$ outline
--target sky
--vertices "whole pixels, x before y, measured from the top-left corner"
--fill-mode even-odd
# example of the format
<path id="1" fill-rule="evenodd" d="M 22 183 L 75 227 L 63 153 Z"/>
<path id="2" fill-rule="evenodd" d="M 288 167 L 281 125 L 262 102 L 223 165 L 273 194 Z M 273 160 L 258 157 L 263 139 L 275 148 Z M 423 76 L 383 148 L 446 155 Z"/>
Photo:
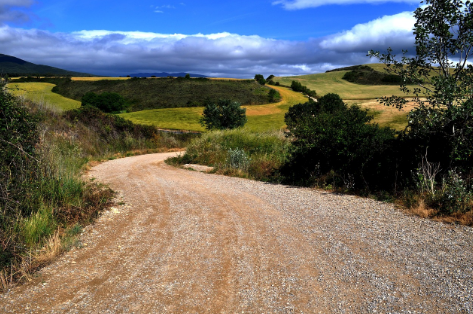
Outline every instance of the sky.
<path id="1" fill-rule="evenodd" d="M 220 77 L 252 78 L 256 74 L 283 76 L 318 73 L 338 67 L 377 62 L 365 55 L 372 49 L 384 52 L 389 47 L 398 52 L 404 49 L 415 52 L 412 30 L 414 23 L 413 12 L 420 4 L 419 0 L 253 0 L 227 1 L 203 0 L 36 0 L 0 0 L 0 53 L 14 56 L 33 63 L 53 66 L 69 70 L 109 76 L 123 76 L 134 73 L 167 72 L 184 72 Z"/>

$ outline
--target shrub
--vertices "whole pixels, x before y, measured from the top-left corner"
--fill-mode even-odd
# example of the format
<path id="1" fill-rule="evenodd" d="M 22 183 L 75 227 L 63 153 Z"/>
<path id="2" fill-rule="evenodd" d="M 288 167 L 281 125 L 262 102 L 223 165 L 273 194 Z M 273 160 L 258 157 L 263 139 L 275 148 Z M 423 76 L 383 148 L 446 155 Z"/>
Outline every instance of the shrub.
<path id="1" fill-rule="evenodd" d="M 228 156 L 226 162 L 227 166 L 231 168 L 247 171 L 251 160 L 248 156 L 243 149 L 236 147 L 238 148 L 232 149 L 231 147 L 228 151 Z"/>
<path id="2" fill-rule="evenodd" d="M 263 75 L 259 74 L 256 74 L 254 79 L 259 83 L 259 84 L 264 85 L 266 84 L 266 80 L 265 80 Z"/>
<path id="3" fill-rule="evenodd" d="M 290 183 L 305 184 L 313 184 L 327 174 L 333 172 L 331 176 L 336 185 L 359 189 L 380 187 L 386 184 L 389 173 L 383 161 L 388 160 L 387 155 L 388 150 L 392 148 L 395 137 L 395 131 L 387 128 L 381 129 L 376 125 L 368 124 L 372 119 L 368 112 L 357 106 L 348 107 L 337 94 L 328 94 L 316 102 L 301 104 L 291 107 L 285 117 L 290 134 L 294 139 L 291 157 L 288 163 L 282 168 L 281 172 Z"/>
<path id="4" fill-rule="evenodd" d="M 458 212 L 463 213 L 473 208 L 471 203 L 473 199 L 472 187 L 468 186 L 466 182 L 463 179 L 460 173 L 452 170 L 448 172 L 448 174 L 443 181 L 443 185 L 439 199 L 440 207 L 442 213 L 447 214 L 457 213 Z"/>
<path id="5" fill-rule="evenodd" d="M 88 92 L 82 97 L 81 106 L 92 106 L 97 108 L 105 112 L 109 113 L 116 112 L 120 112 L 126 109 L 128 105 L 124 98 L 117 93 L 105 92 L 101 94 L 96 94 L 92 92 Z"/>
<path id="6" fill-rule="evenodd" d="M 241 107 L 240 103 L 234 101 L 228 100 L 220 100 L 216 103 L 212 102 L 207 102 L 203 112 L 203 116 L 200 121 L 203 126 L 208 130 L 215 130 L 232 129 L 236 128 L 241 127 L 247 122 L 246 113 L 246 109 Z"/>
<path id="7" fill-rule="evenodd" d="M 269 102 L 274 103 L 272 102 L 277 102 L 281 100 L 281 97 L 279 92 L 271 88 L 268 94 L 268 98 Z"/>
<path id="8" fill-rule="evenodd" d="M 228 173 L 241 175 L 261 180 L 277 180 L 277 169 L 287 160 L 290 142 L 282 132 L 271 132 L 257 133 L 251 132 L 243 128 L 231 130 L 215 131 L 205 133 L 199 138 L 194 139 L 187 147 L 184 157 L 176 158 L 173 162 L 178 164 L 195 163 L 207 165 L 216 167 L 218 172 L 223 173 Z M 232 168 L 228 166 L 230 165 L 237 166 L 241 165 L 245 167 Z M 241 171 L 231 173 L 231 169 L 240 169 Z"/>

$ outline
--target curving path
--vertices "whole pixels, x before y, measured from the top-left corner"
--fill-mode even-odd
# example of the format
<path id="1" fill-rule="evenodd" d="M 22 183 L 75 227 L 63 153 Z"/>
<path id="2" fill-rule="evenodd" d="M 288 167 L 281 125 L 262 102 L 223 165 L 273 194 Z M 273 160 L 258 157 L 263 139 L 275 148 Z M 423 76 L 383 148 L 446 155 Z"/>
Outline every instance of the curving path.
<path id="1" fill-rule="evenodd" d="M 369 313 L 468 313 L 473 311 L 473 228 L 451 226 L 405 215 L 387 204 L 360 198 L 202 173 L 174 168 L 161 162 L 171 154 L 153 154 L 110 161 L 94 167 L 90 174 L 120 192 L 126 205 L 118 206 L 103 215 L 94 226 L 86 228 L 82 237 L 83 248 L 75 249 L 61 257 L 58 261 L 42 270 L 36 280 L 0 296 L 0 313 Z"/>

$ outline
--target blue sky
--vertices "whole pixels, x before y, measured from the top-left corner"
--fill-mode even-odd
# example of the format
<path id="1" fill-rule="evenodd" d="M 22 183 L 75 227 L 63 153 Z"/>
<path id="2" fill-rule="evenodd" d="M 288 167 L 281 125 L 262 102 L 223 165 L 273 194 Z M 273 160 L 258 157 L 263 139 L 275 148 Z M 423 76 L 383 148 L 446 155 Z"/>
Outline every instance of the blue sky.
<path id="1" fill-rule="evenodd" d="M 293 0 L 227 1 L 146 0 L 136 1 L 114 0 L 0 0 L 0 53 L 13 55 L 31 62 L 102 75 L 125 75 L 138 72 L 189 72 L 224 77 L 253 77 L 255 73 L 281 75 L 297 75 L 321 72 L 336 67 L 371 62 L 365 55 L 369 49 L 384 50 L 390 46 L 396 49 L 413 49 L 413 22 L 412 13 L 419 5 L 418 1 L 346 0 Z"/>

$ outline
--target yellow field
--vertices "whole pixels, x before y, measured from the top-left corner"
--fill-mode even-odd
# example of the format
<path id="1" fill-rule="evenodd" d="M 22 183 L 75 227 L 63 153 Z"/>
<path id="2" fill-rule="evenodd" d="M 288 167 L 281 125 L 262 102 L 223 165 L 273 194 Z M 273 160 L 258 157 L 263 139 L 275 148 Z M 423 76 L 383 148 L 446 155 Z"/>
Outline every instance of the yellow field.
<path id="1" fill-rule="evenodd" d="M 51 91 L 55 85 L 50 83 L 9 83 L 7 87 L 11 93 L 17 96 L 24 97 L 29 100 L 38 103 L 45 105 L 57 110 L 68 110 L 77 108 L 81 106 L 81 102 L 71 99 L 62 96 Z"/>

